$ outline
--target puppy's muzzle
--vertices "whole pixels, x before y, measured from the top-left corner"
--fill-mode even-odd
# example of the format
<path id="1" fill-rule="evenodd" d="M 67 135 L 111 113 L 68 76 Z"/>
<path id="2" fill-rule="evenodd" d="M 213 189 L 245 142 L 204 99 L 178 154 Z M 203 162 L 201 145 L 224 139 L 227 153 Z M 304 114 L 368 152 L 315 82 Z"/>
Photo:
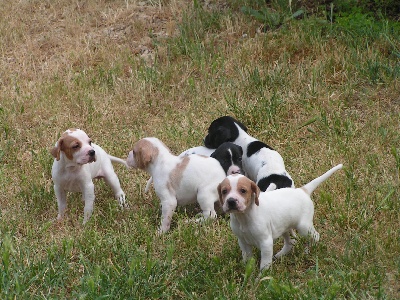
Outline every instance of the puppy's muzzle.
<path id="1" fill-rule="evenodd" d="M 236 199 L 231 197 L 232 198 L 228 198 L 227 201 L 226 200 L 229 210 L 233 210 L 237 209 L 237 201 Z"/>
<path id="2" fill-rule="evenodd" d="M 238 170 L 232 171 L 232 175 L 235 174 L 245 175 L 244 174 L 244 172 L 240 169 L 236 169 Z"/>
<path id="3" fill-rule="evenodd" d="M 227 175 L 239 174 L 244 175 L 244 173 L 242 169 L 239 167 L 234 165 L 230 167 L 227 172 Z"/>

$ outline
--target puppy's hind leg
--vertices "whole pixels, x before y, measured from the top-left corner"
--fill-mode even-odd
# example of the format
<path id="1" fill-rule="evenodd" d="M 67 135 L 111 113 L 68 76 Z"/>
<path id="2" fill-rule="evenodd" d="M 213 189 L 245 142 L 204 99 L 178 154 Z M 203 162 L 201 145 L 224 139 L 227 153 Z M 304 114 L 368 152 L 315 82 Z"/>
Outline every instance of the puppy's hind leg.
<path id="1" fill-rule="evenodd" d="M 300 235 L 305 236 L 305 237 L 310 236 L 313 242 L 316 243 L 320 240 L 319 239 L 320 235 L 319 234 L 315 229 L 313 225 L 314 224 L 309 224 L 305 225 L 299 225 L 297 229 Z"/>
<path id="2" fill-rule="evenodd" d="M 285 232 L 283 235 L 284 241 L 284 245 L 282 249 L 275 255 L 274 254 L 274 259 L 276 259 L 290 252 L 292 248 L 296 242 L 296 240 L 290 238 L 290 236 L 289 232 Z"/>
<path id="3" fill-rule="evenodd" d="M 318 232 L 317 232 L 312 224 L 310 226 L 306 227 L 300 227 L 298 228 L 298 232 L 303 236 L 309 236 L 311 239 L 312 240 L 311 245 L 315 245 L 319 240 L 320 236 Z M 309 246 L 306 246 L 305 251 L 307 255 L 309 252 Z"/>
<path id="4" fill-rule="evenodd" d="M 215 195 L 211 193 L 206 192 L 202 193 L 199 192 L 197 196 L 197 200 L 199 204 L 202 211 L 203 216 L 202 219 L 198 220 L 199 221 L 205 220 L 209 218 L 215 219 L 217 215 L 215 211 L 214 204 L 214 203 L 218 201 L 213 201 L 214 199 L 214 195 L 216 200 L 218 199 L 218 195 Z"/>
<path id="5" fill-rule="evenodd" d="M 176 198 L 169 198 L 167 199 L 162 199 L 161 204 L 162 208 L 161 225 L 159 230 L 159 234 L 161 234 L 167 232 L 170 228 L 171 223 L 173 214 L 177 206 L 177 202 Z"/>

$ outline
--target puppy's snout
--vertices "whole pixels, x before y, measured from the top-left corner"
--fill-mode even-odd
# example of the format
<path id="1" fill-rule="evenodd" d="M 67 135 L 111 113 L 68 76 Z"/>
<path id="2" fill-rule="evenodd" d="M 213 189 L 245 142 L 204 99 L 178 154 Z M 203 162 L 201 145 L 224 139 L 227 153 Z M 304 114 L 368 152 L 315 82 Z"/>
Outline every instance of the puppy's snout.
<path id="1" fill-rule="evenodd" d="M 227 175 L 239 174 L 244 175 L 244 173 L 241 168 L 235 165 L 234 165 L 230 167 L 227 172 Z"/>
<path id="2" fill-rule="evenodd" d="M 236 209 L 237 207 L 237 200 L 234 198 L 228 198 L 226 202 L 227 202 L 229 210 L 230 209 Z"/>
<path id="3" fill-rule="evenodd" d="M 88 154 L 88 155 L 92 157 L 95 156 L 95 149 L 94 151 L 93 149 L 89 151 Z"/>

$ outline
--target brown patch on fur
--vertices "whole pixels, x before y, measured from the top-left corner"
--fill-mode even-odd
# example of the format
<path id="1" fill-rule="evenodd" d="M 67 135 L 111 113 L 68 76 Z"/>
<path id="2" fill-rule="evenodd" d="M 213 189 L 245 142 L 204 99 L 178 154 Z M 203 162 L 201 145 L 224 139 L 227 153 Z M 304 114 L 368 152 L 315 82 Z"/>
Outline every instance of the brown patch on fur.
<path id="1" fill-rule="evenodd" d="M 185 156 L 179 164 L 171 171 L 167 185 L 168 190 L 171 192 L 176 191 L 179 187 L 179 183 L 181 182 L 184 170 L 185 170 L 190 160 L 189 156 Z"/>
<path id="2" fill-rule="evenodd" d="M 223 196 L 222 194 L 222 190 L 225 189 L 227 190 L 227 193 L 229 193 L 231 189 L 230 183 L 228 179 L 224 179 L 218 186 L 217 188 L 219 197 L 219 199 L 221 206 L 224 204 Z"/>
<path id="3" fill-rule="evenodd" d="M 238 179 L 238 184 L 237 186 L 239 193 L 242 187 L 243 188 L 247 190 L 251 190 L 251 193 L 246 194 L 246 207 L 247 205 L 248 207 L 251 202 L 254 194 L 254 201 L 257 206 L 259 206 L 259 198 L 260 190 L 256 184 L 252 181 L 249 179 L 245 177 L 242 177 Z"/>
<path id="4" fill-rule="evenodd" d="M 142 139 L 137 142 L 133 147 L 134 157 L 136 164 L 139 169 L 146 169 L 150 162 L 151 162 L 158 156 L 159 150 L 149 141 L 145 139 Z"/>
<path id="5" fill-rule="evenodd" d="M 57 145 L 57 146 L 51 149 L 50 152 L 56 159 L 58 162 L 60 159 L 60 152 L 63 151 L 66 156 L 69 160 L 73 160 L 73 153 L 77 151 L 81 148 L 82 144 L 79 140 L 73 137 L 72 137 L 65 133 L 63 133 L 62 137 L 58 140 Z"/>

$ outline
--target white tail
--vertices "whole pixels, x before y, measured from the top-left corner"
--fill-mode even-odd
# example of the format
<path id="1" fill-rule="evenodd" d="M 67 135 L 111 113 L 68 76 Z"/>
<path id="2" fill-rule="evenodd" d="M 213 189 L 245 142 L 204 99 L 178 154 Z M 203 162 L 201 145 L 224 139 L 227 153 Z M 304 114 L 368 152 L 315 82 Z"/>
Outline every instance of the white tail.
<path id="1" fill-rule="evenodd" d="M 335 172 L 343 167 L 343 165 L 341 164 L 339 164 L 328 171 L 322 175 L 316 178 L 307 184 L 302 187 L 301 188 L 309 195 L 311 195 L 314 190 L 322 183 L 326 180 Z"/>
<path id="2" fill-rule="evenodd" d="M 110 157 L 111 162 L 114 162 L 119 163 L 124 165 L 128 168 L 130 167 L 127 164 L 126 160 L 120 159 L 122 158 L 115 157 L 111 155 L 108 155 L 109 159 Z"/>

